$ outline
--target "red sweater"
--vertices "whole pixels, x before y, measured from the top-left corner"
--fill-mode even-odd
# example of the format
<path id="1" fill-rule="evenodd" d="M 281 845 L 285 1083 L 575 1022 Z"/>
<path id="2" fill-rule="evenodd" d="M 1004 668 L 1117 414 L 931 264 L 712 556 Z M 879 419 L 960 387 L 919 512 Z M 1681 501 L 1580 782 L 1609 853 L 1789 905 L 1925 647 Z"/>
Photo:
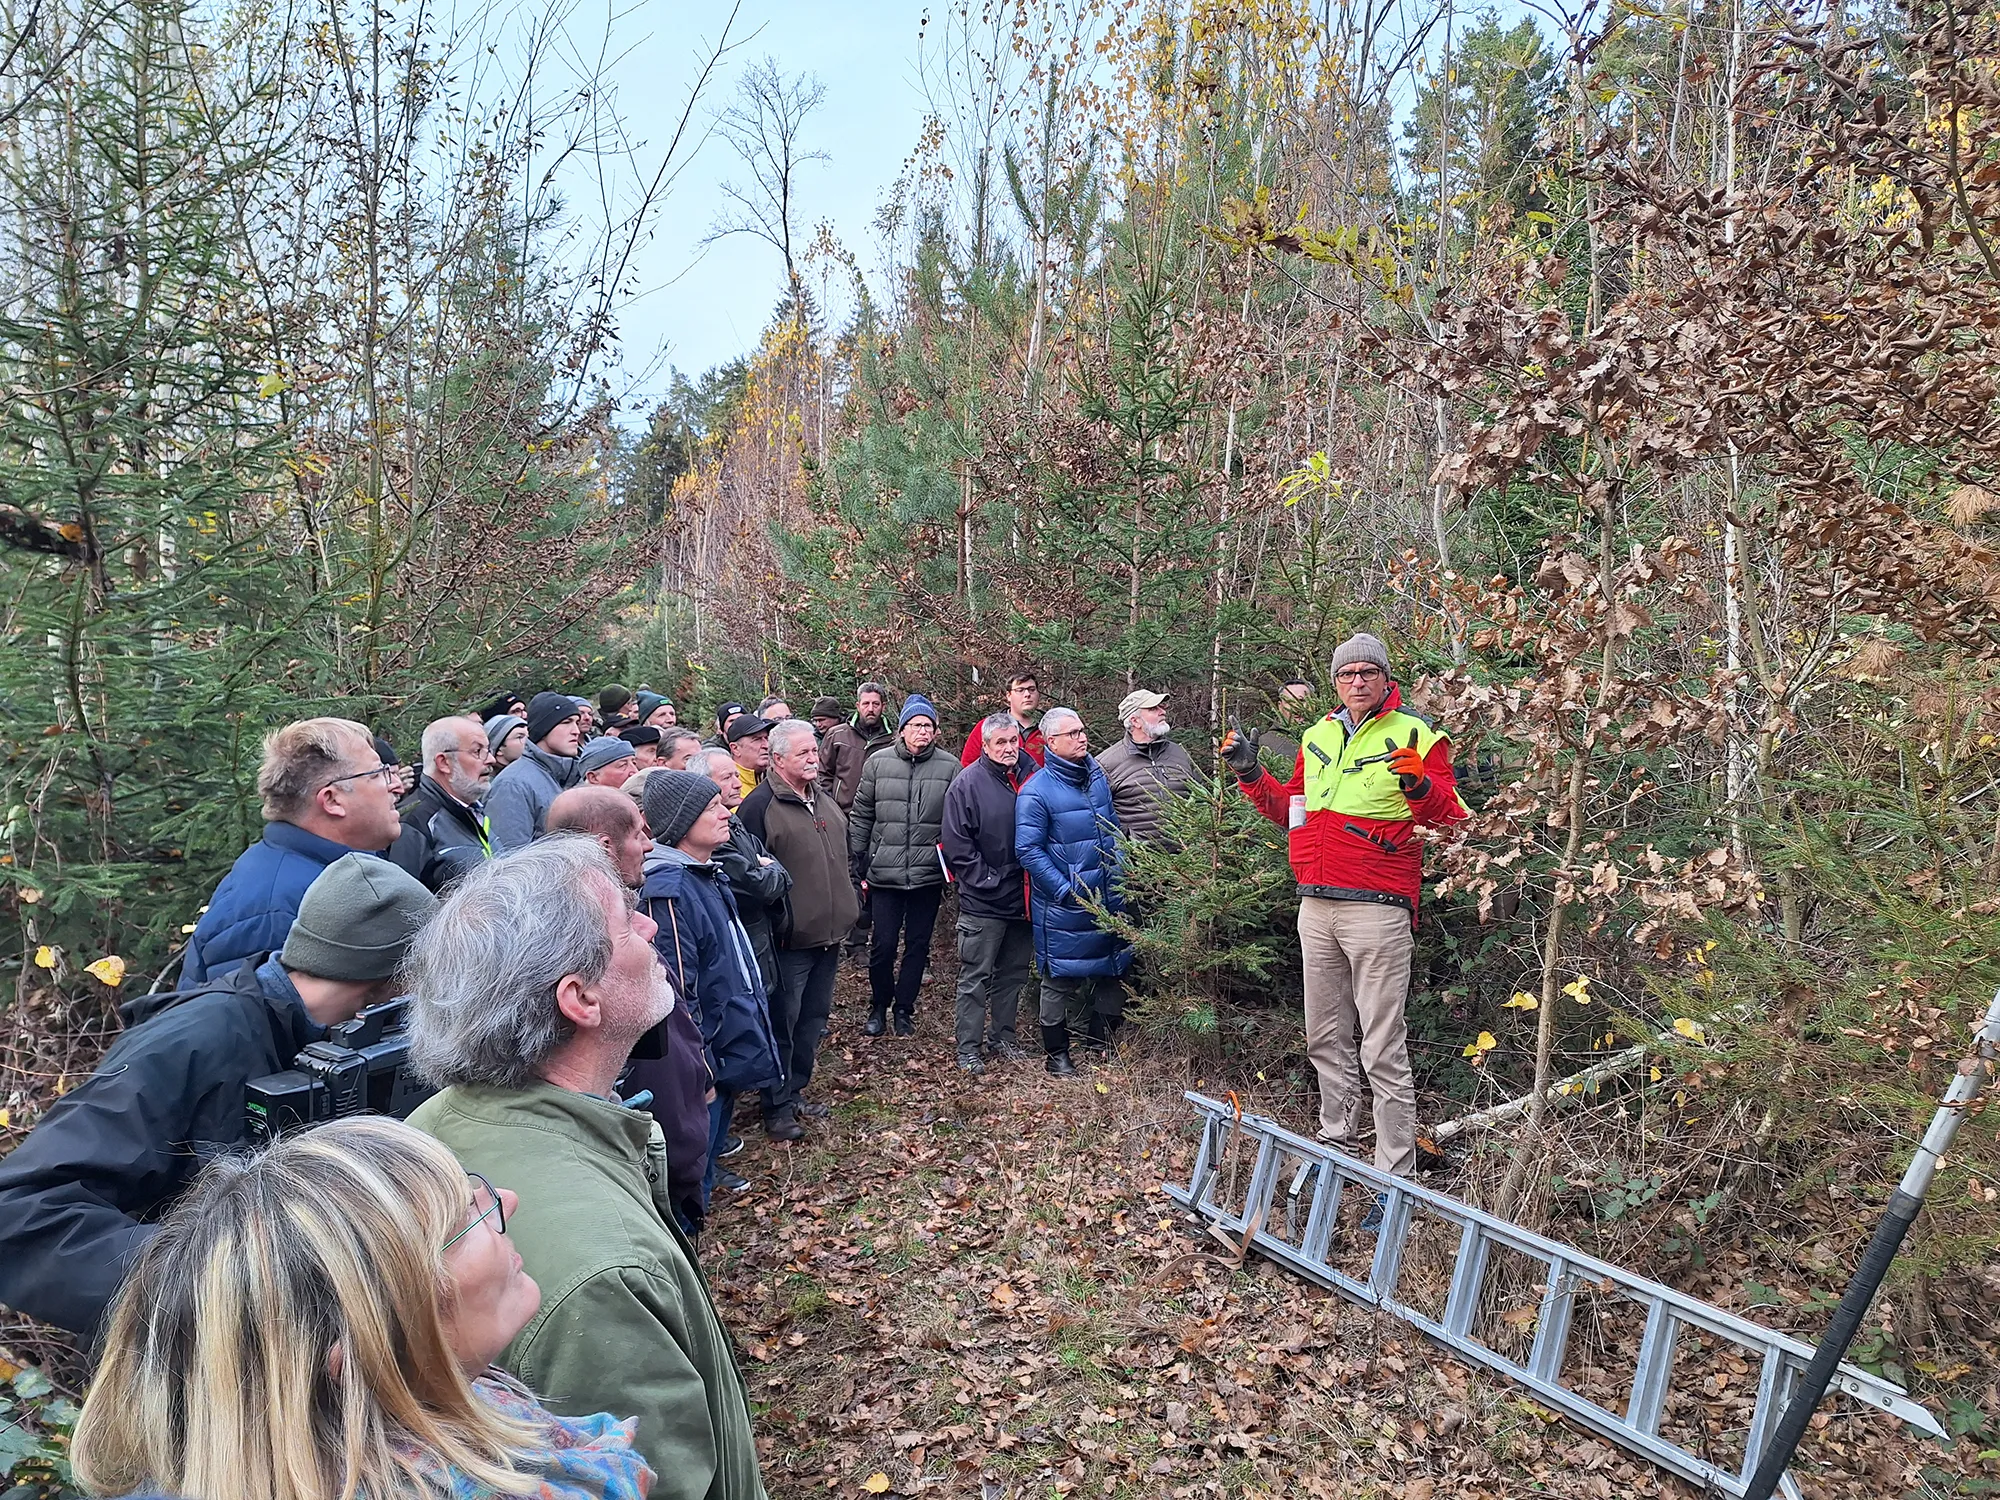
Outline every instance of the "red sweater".
<path id="1" fill-rule="evenodd" d="M 1045 744 L 1038 724 L 1027 729 L 1023 735 L 1022 746 L 1023 753 L 1039 768 L 1044 764 Z M 983 753 L 982 720 L 974 724 L 961 754 L 961 765 L 968 767 L 980 759 Z"/>

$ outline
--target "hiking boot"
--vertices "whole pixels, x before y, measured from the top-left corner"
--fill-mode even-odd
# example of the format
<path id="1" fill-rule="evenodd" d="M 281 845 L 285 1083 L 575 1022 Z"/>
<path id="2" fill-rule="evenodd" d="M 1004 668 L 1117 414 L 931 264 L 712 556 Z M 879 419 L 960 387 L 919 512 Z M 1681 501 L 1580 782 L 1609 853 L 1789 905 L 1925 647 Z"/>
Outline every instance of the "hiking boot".
<path id="1" fill-rule="evenodd" d="M 977 1047 L 958 1048 L 956 1064 L 961 1071 L 974 1075 L 983 1074 L 986 1070 L 986 1063 Z"/>
<path id="2" fill-rule="evenodd" d="M 829 1116 L 831 1107 L 826 1103 L 815 1100 L 801 1100 L 797 1106 L 797 1112 L 807 1118 L 814 1119 L 823 1119 Z"/>
<path id="3" fill-rule="evenodd" d="M 865 1036 L 872 1037 L 883 1036 L 887 1028 L 887 1007 L 871 1006 L 867 1019 L 862 1029 Z"/>
<path id="4" fill-rule="evenodd" d="M 1080 1072 L 1068 1051 L 1048 1054 L 1045 1059 L 1045 1068 L 1048 1074 L 1057 1077 L 1074 1077 Z"/>
<path id="5" fill-rule="evenodd" d="M 793 1114 L 787 1113 L 767 1118 L 764 1123 L 764 1128 L 768 1137 L 776 1141 L 795 1142 L 805 1139 L 805 1130 Z"/>
<path id="6" fill-rule="evenodd" d="M 1012 1062 L 1023 1060 L 1031 1054 L 1011 1040 L 990 1041 L 987 1048 L 988 1056 L 994 1060 Z"/>
<path id="7" fill-rule="evenodd" d="M 893 1021 L 894 1034 L 900 1037 L 906 1037 L 914 1035 L 914 1027 L 913 1012 L 909 1010 L 898 1009 L 894 1012 Z"/>
<path id="8" fill-rule="evenodd" d="M 716 1154 L 718 1160 L 727 1159 L 739 1154 L 744 1148 L 745 1143 L 740 1136 L 729 1134 L 724 1140 Z"/>
<path id="9" fill-rule="evenodd" d="M 715 1175 L 714 1186 L 718 1189 L 726 1190 L 733 1193 L 740 1193 L 752 1187 L 751 1180 L 725 1168 L 718 1168 Z"/>
<path id="10" fill-rule="evenodd" d="M 1384 1217 L 1385 1201 L 1382 1195 L 1377 1194 L 1358 1225 L 1361 1232 L 1369 1234 L 1378 1233 L 1382 1226 Z"/>

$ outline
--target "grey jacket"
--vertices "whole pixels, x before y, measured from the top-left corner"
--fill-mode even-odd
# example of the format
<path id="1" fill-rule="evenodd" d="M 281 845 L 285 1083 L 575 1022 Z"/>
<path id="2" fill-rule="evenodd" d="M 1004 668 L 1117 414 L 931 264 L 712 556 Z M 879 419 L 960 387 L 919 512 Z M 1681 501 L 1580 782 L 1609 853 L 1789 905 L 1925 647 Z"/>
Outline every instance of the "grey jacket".
<path id="1" fill-rule="evenodd" d="M 547 811 L 558 793 L 583 783 L 577 759 L 553 755 L 530 743 L 518 759 L 501 770 L 494 780 L 485 805 L 490 840 L 496 852 L 506 852 L 525 847 L 544 832 Z"/>
<path id="2" fill-rule="evenodd" d="M 1097 758 L 1107 780 L 1120 830 L 1133 842 L 1146 843 L 1157 834 L 1169 800 L 1184 793 L 1201 778 L 1187 750 L 1169 739 L 1138 745 L 1128 735 Z"/>
<path id="3" fill-rule="evenodd" d="M 871 884 L 893 889 L 917 889 L 944 883 L 945 877 L 939 850 L 946 793 L 960 768 L 955 758 L 934 744 L 917 757 L 899 741 L 866 761 L 848 820 L 848 845 L 851 858 L 860 866 L 857 874 Z"/>

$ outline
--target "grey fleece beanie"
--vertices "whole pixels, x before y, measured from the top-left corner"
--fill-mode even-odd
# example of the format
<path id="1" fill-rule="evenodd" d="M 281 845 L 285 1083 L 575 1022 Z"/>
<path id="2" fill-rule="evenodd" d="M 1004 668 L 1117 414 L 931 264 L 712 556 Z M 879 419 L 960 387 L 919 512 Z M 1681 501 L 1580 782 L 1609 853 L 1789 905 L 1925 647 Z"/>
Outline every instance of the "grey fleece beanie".
<path id="1" fill-rule="evenodd" d="M 346 854 L 328 866 L 307 890 L 279 956 L 285 967 L 326 980 L 376 981 L 393 975 L 417 932 L 438 908 L 438 898 L 398 866 L 385 859 L 359 852 Z"/>
<path id="2" fill-rule="evenodd" d="M 1390 675 L 1390 666 L 1386 648 L 1381 640 L 1372 634 L 1356 633 L 1337 647 L 1332 655 L 1328 677 L 1333 677 L 1345 666 L 1358 663 L 1371 663 L 1381 668 L 1385 676 Z"/>
<path id="3" fill-rule="evenodd" d="M 485 721 L 484 726 L 491 752 L 497 755 L 503 742 L 514 728 L 525 725 L 526 721 L 522 716 L 511 714 L 501 714 Z"/>
<path id="4" fill-rule="evenodd" d="M 662 845 L 678 845 L 709 805 L 721 795 L 717 785 L 706 776 L 687 770 L 657 770 L 648 778 L 643 795 L 643 810 L 653 838 Z"/>

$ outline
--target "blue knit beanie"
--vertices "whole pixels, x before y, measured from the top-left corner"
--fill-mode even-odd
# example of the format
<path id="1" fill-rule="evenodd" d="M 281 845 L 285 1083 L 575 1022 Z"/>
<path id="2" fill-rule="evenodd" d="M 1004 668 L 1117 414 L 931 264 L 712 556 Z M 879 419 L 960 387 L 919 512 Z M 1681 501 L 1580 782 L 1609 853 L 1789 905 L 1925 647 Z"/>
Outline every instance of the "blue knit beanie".
<path id="1" fill-rule="evenodd" d="M 930 720 L 934 728 L 938 727 L 939 717 L 936 708 L 928 698 L 920 693 L 913 693 L 905 700 L 898 722 L 899 731 L 916 718 L 922 717 Z"/>

